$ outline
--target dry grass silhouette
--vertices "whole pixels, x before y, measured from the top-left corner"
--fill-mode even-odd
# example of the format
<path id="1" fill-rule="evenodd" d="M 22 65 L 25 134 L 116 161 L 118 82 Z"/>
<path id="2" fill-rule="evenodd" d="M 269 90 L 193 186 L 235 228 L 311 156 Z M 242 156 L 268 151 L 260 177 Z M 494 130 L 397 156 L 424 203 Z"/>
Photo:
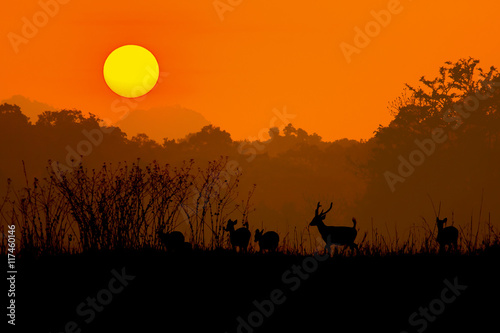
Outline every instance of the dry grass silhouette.
<path id="1" fill-rule="evenodd" d="M 26 180 L 26 186 L 20 191 L 11 190 L 1 205 L 2 225 L 13 224 L 17 225 L 21 255 L 51 255 L 108 250 L 135 250 L 152 249 L 161 250 L 163 236 L 183 226 L 186 239 L 194 249 L 203 250 L 228 249 L 246 245 L 250 236 L 248 217 L 251 205 L 250 196 L 238 205 L 238 176 L 229 180 L 221 178 L 226 159 L 211 162 L 206 169 L 194 168 L 194 161 L 186 162 L 180 169 L 154 163 L 142 167 L 139 162 L 114 166 L 104 164 L 100 170 L 87 170 L 81 165 L 71 172 L 57 175 L 52 169 L 49 178 Z M 366 221 L 360 221 L 356 227 L 360 233 L 356 255 L 367 256 L 426 254 L 439 253 L 439 228 L 422 217 L 422 224 L 413 226 L 403 237 L 396 228 L 393 232 L 386 230 L 385 235 Z M 454 254 L 471 254 L 497 249 L 500 245 L 500 233 L 493 225 L 489 214 L 485 222 L 481 213 L 475 222 L 472 216 L 468 224 L 456 225 L 459 235 Z M 277 251 L 291 255 L 306 255 L 323 250 L 324 242 L 304 222 L 305 228 L 283 235 Z M 244 228 L 223 228 L 232 214 L 241 214 L 244 221 Z M 3 237 L 1 247 L 2 254 L 6 254 L 6 238 Z M 250 253 L 257 251 L 257 246 L 250 245 L 248 249 Z M 236 237 L 238 232 L 245 233 L 243 241 Z M 335 253 L 344 254 L 346 249 L 338 248 Z M 317 210 L 314 220 L 320 215 Z"/>

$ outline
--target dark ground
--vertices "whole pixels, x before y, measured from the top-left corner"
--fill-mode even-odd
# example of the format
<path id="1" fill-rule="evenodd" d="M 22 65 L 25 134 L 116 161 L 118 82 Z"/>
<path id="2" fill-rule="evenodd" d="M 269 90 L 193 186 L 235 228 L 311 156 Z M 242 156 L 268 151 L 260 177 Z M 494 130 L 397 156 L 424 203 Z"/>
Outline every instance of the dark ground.
<path id="1" fill-rule="evenodd" d="M 422 318 L 416 326 L 411 326 L 408 317 L 442 296 L 446 278 L 452 285 L 456 277 L 458 284 L 467 286 L 449 305 L 436 300 L 433 304 L 439 312 L 439 306 L 445 304 L 443 312 L 435 317 L 422 332 L 447 332 L 498 331 L 500 308 L 499 302 L 500 290 L 499 253 L 484 253 L 478 256 L 428 255 L 369 257 L 335 257 L 319 263 L 315 271 L 311 258 L 306 261 L 311 272 L 306 279 L 299 278 L 297 273 L 290 272 L 283 280 L 283 274 L 294 265 L 302 265 L 306 257 L 289 256 L 280 254 L 262 255 L 258 254 L 244 255 L 227 252 L 194 252 L 186 254 L 171 254 L 155 252 L 136 252 L 58 256 L 27 260 L 18 259 L 16 330 L 22 332 L 64 332 L 68 322 L 74 321 L 79 328 L 69 328 L 67 332 L 131 332 L 358 332 L 415 332 L 424 327 Z M 238 316 L 247 320 L 250 313 L 257 310 L 253 302 L 267 300 L 274 289 L 282 290 L 285 299 L 283 303 L 274 306 L 274 312 L 257 327 L 238 328 Z M 79 315 L 76 310 L 79 304 L 99 294 L 107 302 L 106 295 L 113 295 L 109 303 L 87 324 L 90 314 Z M 104 291 L 113 277 L 112 268 L 121 273 L 123 267 L 126 274 L 135 276 L 122 291 L 114 295 Z M 448 292 L 444 296 L 451 298 L 454 293 Z M 253 318 L 258 324 L 259 316 L 254 314 Z"/>

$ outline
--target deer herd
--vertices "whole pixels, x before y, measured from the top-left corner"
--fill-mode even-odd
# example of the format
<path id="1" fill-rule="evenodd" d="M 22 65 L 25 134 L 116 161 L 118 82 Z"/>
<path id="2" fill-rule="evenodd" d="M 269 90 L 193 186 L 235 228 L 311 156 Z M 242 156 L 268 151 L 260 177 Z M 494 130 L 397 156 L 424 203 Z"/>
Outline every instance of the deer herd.
<path id="1" fill-rule="evenodd" d="M 358 250 L 358 245 L 354 242 L 357 236 L 356 219 L 352 218 L 353 227 L 343 226 L 331 226 L 325 225 L 324 221 L 327 213 L 332 210 L 333 202 L 325 212 L 321 207 L 320 201 L 318 202 L 314 216 L 308 226 L 316 226 L 321 237 L 326 244 L 324 248 L 326 252 L 331 253 L 331 246 L 334 245 L 347 247 L 353 250 Z M 246 252 L 251 238 L 251 234 L 247 224 L 242 227 L 235 229 L 237 221 L 229 219 L 226 226 L 223 230 L 229 233 L 229 241 L 233 250 L 237 250 L 240 252 Z M 439 253 L 445 252 L 446 247 L 456 249 L 458 241 L 458 231 L 454 226 L 443 227 L 447 222 L 447 218 L 441 219 L 436 215 L 436 223 L 438 231 L 436 240 L 439 245 Z M 178 231 L 174 231 L 167 233 L 158 230 L 157 236 L 159 240 L 168 252 L 176 252 L 188 249 L 191 250 L 191 243 L 185 241 L 184 235 Z M 279 235 L 274 231 L 267 231 L 256 229 L 254 236 L 254 242 L 259 243 L 259 252 L 275 252 L 279 245 Z"/>

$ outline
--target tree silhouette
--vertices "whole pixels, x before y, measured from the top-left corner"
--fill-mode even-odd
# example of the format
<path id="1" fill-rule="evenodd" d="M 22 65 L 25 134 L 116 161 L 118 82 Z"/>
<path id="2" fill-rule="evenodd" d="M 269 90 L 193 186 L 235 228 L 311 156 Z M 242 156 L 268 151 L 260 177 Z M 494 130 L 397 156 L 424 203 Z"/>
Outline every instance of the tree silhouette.
<path id="1" fill-rule="evenodd" d="M 179 140 L 167 139 L 173 134 L 165 132 L 163 142 L 158 143 L 145 134 L 139 134 L 131 138 L 118 127 L 103 127 L 99 118 L 92 114 L 85 114 L 78 110 L 46 111 L 33 124 L 16 105 L 0 104 L 0 146 L 3 162 L 0 166 L 0 176 L 3 183 L 9 176 L 17 187 L 25 185 L 22 162 L 25 161 L 28 177 L 44 177 L 47 160 L 57 161 L 68 166 L 68 156 L 78 158 L 79 152 L 86 152 L 82 162 L 90 169 L 99 167 L 103 162 L 114 163 L 140 160 L 141 166 L 153 162 L 178 166 L 184 161 L 194 160 L 199 167 L 223 156 L 227 157 L 228 165 L 244 170 L 239 185 L 240 192 L 248 192 L 257 184 L 254 198 L 257 209 L 252 215 L 255 221 L 277 223 L 282 229 L 293 225 L 302 228 L 309 208 L 317 201 L 334 201 L 335 218 L 349 218 L 355 214 L 360 224 L 374 218 L 375 224 L 387 221 L 408 226 L 421 216 L 423 207 L 428 207 L 428 194 L 447 200 L 449 209 L 459 207 L 456 216 L 469 214 L 474 197 L 484 188 L 485 197 L 498 198 L 500 154 L 499 134 L 500 78 L 498 71 L 493 66 L 484 71 L 477 60 L 471 58 L 445 63 L 434 78 L 421 77 L 419 87 L 406 86 L 402 94 L 388 106 L 394 118 L 388 126 L 380 126 L 369 141 L 360 141 L 344 139 L 326 143 L 320 136 L 289 124 L 282 129 L 274 128 L 269 129 L 267 138 L 238 141 L 232 139 L 230 133 L 212 124 Z M 436 144 L 431 155 L 424 154 L 425 160 L 404 182 L 397 183 L 396 193 L 391 192 L 384 175 L 387 171 L 397 174 L 401 158 L 408 160 L 411 153 L 419 148 L 415 142 L 428 140 L 435 129 L 441 129 L 447 139 L 442 143 Z M 490 208 L 491 212 L 500 212 L 500 208 Z M 94 142 L 88 136 L 93 134 Z M 0 190 L 5 193 L 5 185 Z"/>

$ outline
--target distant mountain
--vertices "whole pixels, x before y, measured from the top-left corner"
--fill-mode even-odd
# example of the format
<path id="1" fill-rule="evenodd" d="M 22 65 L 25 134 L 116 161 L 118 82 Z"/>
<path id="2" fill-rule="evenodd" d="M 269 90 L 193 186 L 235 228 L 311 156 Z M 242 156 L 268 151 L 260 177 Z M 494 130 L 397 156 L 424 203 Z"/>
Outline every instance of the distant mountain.
<path id="1" fill-rule="evenodd" d="M 21 109 L 22 113 L 29 117 L 31 122 L 35 124 L 38 119 L 38 115 L 46 111 L 56 111 L 56 108 L 47 104 L 33 100 L 21 95 L 15 95 L 10 98 L 0 101 L 0 104 L 6 103 L 10 104 L 14 104 L 18 105 Z"/>
<path id="2" fill-rule="evenodd" d="M 170 106 L 168 107 L 159 107 L 146 110 L 137 110 L 131 111 L 129 115 L 124 119 L 114 124 L 127 133 L 129 138 L 139 133 L 144 133 L 159 143 L 163 143 L 163 138 L 174 139 L 184 138 L 188 134 L 200 131 L 202 127 L 211 124 L 203 115 L 195 111 L 178 106 Z"/>
<path id="3" fill-rule="evenodd" d="M 184 138 L 188 134 L 200 131 L 202 127 L 211 124 L 206 118 L 198 112 L 178 106 L 171 106 L 167 107 L 158 107 L 146 110 L 134 110 L 124 119 L 114 124 L 122 129 L 130 138 L 140 133 L 144 133 L 159 143 L 163 143 L 163 138 L 174 139 Z M 18 105 L 23 113 L 30 118 L 31 123 L 35 123 L 38 119 L 38 115 L 46 111 L 57 111 L 58 109 L 52 106 L 26 97 L 21 95 L 15 95 L 10 98 L 0 101 L 0 104 L 5 103 Z"/>

